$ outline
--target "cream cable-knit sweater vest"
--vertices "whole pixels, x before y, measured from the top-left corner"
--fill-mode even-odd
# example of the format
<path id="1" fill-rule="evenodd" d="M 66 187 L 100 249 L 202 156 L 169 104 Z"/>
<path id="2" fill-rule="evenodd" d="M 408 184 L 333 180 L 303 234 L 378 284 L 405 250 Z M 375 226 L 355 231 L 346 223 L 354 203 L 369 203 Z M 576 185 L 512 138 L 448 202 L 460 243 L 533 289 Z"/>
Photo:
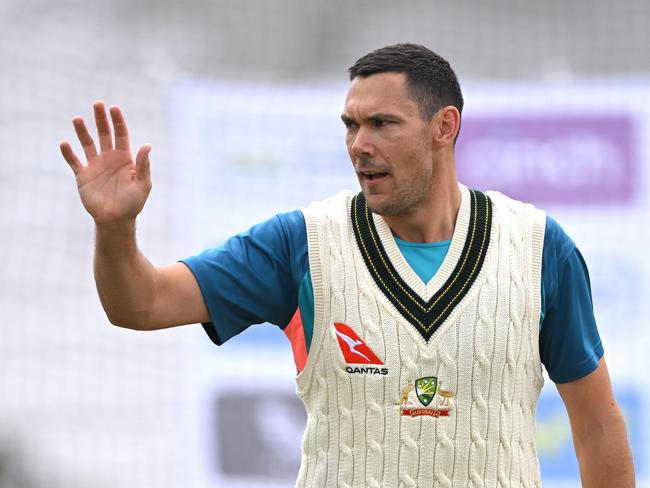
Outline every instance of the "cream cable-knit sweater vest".
<path id="1" fill-rule="evenodd" d="M 541 211 L 497 193 L 482 194 L 461 186 L 462 200 L 450 248 L 440 268 L 428 284 L 423 283 L 404 260 L 385 221 L 377 215 L 366 212 L 368 229 L 363 233 L 365 200 L 345 191 L 325 201 L 312 204 L 304 212 L 307 225 L 309 260 L 315 300 L 314 332 L 307 363 L 297 379 L 298 391 L 306 406 L 308 416 L 297 487 L 530 487 L 541 486 L 535 440 L 535 407 L 543 381 L 538 349 L 541 267 L 545 217 Z"/>

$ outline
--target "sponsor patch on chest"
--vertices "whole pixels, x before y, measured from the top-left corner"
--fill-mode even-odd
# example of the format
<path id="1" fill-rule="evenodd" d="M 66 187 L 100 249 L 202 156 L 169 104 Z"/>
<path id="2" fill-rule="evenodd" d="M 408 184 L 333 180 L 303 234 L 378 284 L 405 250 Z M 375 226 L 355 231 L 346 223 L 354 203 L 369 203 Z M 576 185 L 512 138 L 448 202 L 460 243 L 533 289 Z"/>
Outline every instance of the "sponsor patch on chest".
<path id="1" fill-rule="evenodd" d="M 388 368 L 382 367 L 384 363 L 374 352 L 356 333 L 352 328 L 343 323 L 338 322 L 333 324 L 336 337 L 341 352 L 346 363 L 345 371 L 351 374 L 378 375 L 388 375 Z"/>
<path id="2" fill-rule="evenodd" d="M 348 373 L 353 374 L 376 374 L 387 375 L 388 373 L 388 368 L 364 367 L 357 367 L 359 366 L 353 367 L 348 365 L 345 369 Z"/>

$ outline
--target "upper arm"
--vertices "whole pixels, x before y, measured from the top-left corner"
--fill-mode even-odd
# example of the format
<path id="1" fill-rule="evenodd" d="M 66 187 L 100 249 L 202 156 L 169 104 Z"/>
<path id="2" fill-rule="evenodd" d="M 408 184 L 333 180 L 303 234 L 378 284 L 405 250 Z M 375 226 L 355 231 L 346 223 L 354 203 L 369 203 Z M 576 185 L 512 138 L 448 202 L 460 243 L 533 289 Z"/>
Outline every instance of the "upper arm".
<path id="1" fill-rule="evenodd" d="M 189 324 L 205 322 L 209 320 L 209 314 L 199 286 L 193 274 L 184 263 L 175 263 L 167 266 L 157 267 L 156 272 L 156 297 L 147 328 L 151 330 Z"/>
<path id="2" fill-rule="evenodd" d="M 215 343 L 220 344 L 254 324 L 267 322 L 283 327 L 289 323 L 297 308 L 299 284 L 305 273 L 307 249 L 304 218 L 300 210 L 278 215 L 226 240 L 222 245 L 182 260 L 195 279 L 207 311 L 207 317 L 201 320 L 208 335 Z"/>
<path id="3" fill-rule="evenodd" d="M 569 417 L 575 451 L 579 462 L 582 485 L 586 487 L 620 487 L 631 488 L 635 486 L 634 463 L 629 444 L 625 422 L 621 411 L 616 402 L 605 360 L 601 358 L 597 368 L 591 373 L 575 381 L 556 385 L 565 404 Z"/>
<path id="4" fill-rule="evenodd" d="M 601 358 L 596 369 L 589 374 L 577 380 L 555 385 L 566 407 L 570 421 L 575 443 L 588 442 L 590 435 L 600 435 L 610 424 L 623 422 L 622 417 L 614 396 L 608 371 L 604 358 Z"/>

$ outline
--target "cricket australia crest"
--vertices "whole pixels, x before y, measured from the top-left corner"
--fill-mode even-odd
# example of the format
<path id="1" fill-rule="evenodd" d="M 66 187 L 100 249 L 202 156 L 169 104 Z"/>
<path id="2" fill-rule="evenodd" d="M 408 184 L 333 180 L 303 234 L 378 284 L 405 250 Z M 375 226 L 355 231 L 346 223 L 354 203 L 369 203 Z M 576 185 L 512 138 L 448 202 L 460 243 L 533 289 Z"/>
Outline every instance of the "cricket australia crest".
<path id="1" fill-rule="evenodd" d="M 415 380 L 415 390 L 417 397 L 420 401 L 425 407 L 429 405 L 433 399 L 436 392 L 437 386 L 437 378 L 431 376 L 429 377 L 425 377 Z"/>
<path id="2" fill-rule="evenodd" d="M 430 376 L 420 378 L 409 384 L 400 394 L 400 404 L 402 407 L 402 416 L 416 417 L 420 416 L 441 417 L 449 416 L 451 410 L 450 399 L 454 397 L 454 392 L 443 388 L 437 377 Z"/>

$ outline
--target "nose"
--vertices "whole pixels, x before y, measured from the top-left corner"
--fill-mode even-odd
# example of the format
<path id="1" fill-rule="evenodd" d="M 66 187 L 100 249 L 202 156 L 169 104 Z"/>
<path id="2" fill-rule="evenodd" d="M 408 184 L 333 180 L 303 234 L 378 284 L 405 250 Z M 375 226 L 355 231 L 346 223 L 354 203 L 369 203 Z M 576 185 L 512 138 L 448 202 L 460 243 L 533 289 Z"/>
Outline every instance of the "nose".
<path id="1" fill-rule="evenodd" d="M 351 137 L 349 144 L 349 149 L 352 155 L 359 157 L 363 157 L 372 156 L 374 153 L 374 146 L 372 143 L 370 133 L 363 127 L 359 127 Z"/>

